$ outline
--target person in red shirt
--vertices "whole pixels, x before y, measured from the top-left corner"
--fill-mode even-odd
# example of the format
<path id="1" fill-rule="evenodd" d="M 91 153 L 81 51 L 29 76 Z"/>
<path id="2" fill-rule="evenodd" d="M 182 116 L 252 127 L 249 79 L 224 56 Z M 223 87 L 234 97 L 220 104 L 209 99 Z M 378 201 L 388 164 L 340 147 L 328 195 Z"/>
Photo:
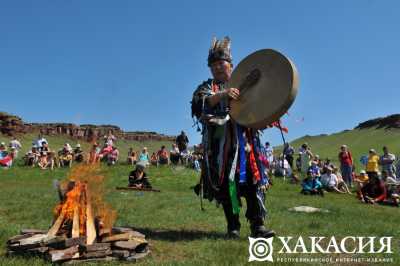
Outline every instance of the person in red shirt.
<path id="1" fill-rule="evenodd" d="M 165 146 L 164 145 L 160 148 L 162 149 L 158 151 L 157 154 L 158 159 L 158 163 L 162 165 L 164 164 L 164 165 L 169 163 L 169 160 L 168 151 L 167 151 Z"/>
<path id="2" fill-rule="evenodd" d="M 342 176 L 346 184 L 351 188 L 352 186 L 352 173 L 353 161 L 351 153 L 346 145 L 341 145 L 341 150 L 338 155 L 339 160 L 341 169 Z"/>

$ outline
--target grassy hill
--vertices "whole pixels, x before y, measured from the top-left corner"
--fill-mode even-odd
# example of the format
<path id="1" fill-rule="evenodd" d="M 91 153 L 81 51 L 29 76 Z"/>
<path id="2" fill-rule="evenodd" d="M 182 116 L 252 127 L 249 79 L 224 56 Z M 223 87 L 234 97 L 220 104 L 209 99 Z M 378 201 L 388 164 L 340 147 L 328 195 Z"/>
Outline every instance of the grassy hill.
<path id="1" fill-rule="evenodd" d="M 368 129 L 355 129 L 332 134 L 331 135 L 305 136 L 290 142 L 296 149 L 306 142 L 310 145 L 312 152 L 319 155 L 321 159 L 329 158 L 337 164 L 339 163 L 337 158 L 341 145 L 346 144 L 349 148 L 353 155 L 354 160 L 356 164 L 356 168 L 360 169 L 361 165 L 359 160 L 362 155 L 368 155 L 369 149 L 374 148 L 378 154 L 382 154 L 382 147 L 387 146 L 392 154 L 393 152 L 397 157 L 400 156 L 400 129 L 376 129 L 372 128 Z"/>

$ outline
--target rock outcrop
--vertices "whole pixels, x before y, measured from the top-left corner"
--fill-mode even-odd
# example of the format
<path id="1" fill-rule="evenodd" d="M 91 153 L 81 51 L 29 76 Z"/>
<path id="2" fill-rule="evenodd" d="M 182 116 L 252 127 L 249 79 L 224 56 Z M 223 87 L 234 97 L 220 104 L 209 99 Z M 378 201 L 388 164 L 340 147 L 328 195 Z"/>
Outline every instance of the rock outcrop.
<path id="1" fill-rule="evenodd" d="M 111 125 L 90 125 L 92 124 L 77 125 L 69 123 L 25 123 L 20 117 L 8 114 L 4 112 L 0 112 L 0 133 L 11 136 L 35 132 L 41 133 L 45 135 L 55 136 L 58 135 L 66 135 L 76 139 L 80 139 L 88 141 L 92 141 L 100 139 L 110 131 L 119 139 L 142 141 L 148 141 L 152 140 L 157 141 L 174 141 L 176 137 L 174 136 L 168 136 L 163 134 L 159 134 L 155 132 L 143 132 L 141 131 L 125 132 L 117 126 Z"/>
<path id="2" fill-rule="evenodd" d="M 395 128 L 400 128 L 400 114 L 395 114 L 384 117 L 377 118 L 369 120 L 368 120 L 359 124 L 355 129 L 359 129 L 378 128 L 390 129 Z"/>

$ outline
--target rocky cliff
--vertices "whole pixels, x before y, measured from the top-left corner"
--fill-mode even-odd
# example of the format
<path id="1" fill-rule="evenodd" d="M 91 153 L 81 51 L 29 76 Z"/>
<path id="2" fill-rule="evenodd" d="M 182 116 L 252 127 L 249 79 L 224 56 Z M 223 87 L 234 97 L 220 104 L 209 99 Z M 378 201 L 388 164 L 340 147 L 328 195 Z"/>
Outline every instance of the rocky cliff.
<path id="1" fill-rule="evenodd" d="M 390 129 L 395 128 L 400 128 L 400 114 L 395 114 L 384 117 L 377 118 L 369 120 L 368 120 L 359 124 L 355 129 L 359 129 L 378 128 Z"/>
<path id="2" fill-rule="evenodd" d="M 111 125 L 93 125 L 89 124 L 81 125 L 77 125 L 69 123 L 26 123 L 19 117 L 4 112 L 0 112 L 0 133 L 5 134 L 10 136 L 36 132 L 46 135 L 67 135 L 75 139 L 80 139 L 88 141 L 93 141 L 97 139 L 101 139 L 111 130 L 114 135 L 119 139 L 142 141 L 156 140 L 157 141 L 174 141 L 176 136 L 169 136 L 152 132 L 145 132 L 139 131 L 129 132 L 125 132 L 117 126 Z"/>

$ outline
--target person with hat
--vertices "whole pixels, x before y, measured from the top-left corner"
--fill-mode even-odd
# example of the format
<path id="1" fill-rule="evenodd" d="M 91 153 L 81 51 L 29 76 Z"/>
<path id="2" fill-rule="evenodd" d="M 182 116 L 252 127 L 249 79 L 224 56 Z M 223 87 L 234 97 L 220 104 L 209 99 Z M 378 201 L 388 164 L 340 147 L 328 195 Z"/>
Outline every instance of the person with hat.
<path id="1" fill-rule="evenodd" d="M 346 145 L 342 145 L 339 152 L 338 157 L 340 164 L 341 173 L 343 178 L 347 185 L 351 188 L 352 186 L 352 176 L 353 160 L 352 155 L 347 146 Z"/>
<path id="2" fill-rule="evenodd" d="M 251 237 L 273 237 L 275 233 L 264 226 L 264 222 L 266 214 L 265 199 L 265 191 L 269 186 L 269 180 L 264 171 L 264 167 L 258 161 L 261 145 L 258 131 L 250 128 L 246 128 L 236 123 L 229 115 L 229 102 L 236 100 L 240 97 L 240 91 L 236 88 L 225 87 L 231 76 L 233 68 L 231 52 L 231 42 L 229 37 L 225 37 L 222 41 L 214 38 L 208 55 L 208 64 L 213 78 L 201 83 L 193 94 L 191 105 L 192 115 L 195 120 L 202 125 L 202 136 L 203 156 L 200 183 L 195 188 L 196 193 L 211 201 L 213 200 L 222 205 L 227 223 L 227 237 L 238 238 L 240 235 L 240 228 L 239 215 L 241 204 L 240 197 L 245 197 L 247 204 L 246 217 L 250 223 Z"/>
<path id="3" fill-rule="evenodd" d="M 308 170 L 306 178 L 303 180 L 301 185 L 302 187 L 301 193 L 305 195 L 319 195 L 323 197 L 324 195 L 321 182 L 319 181 L 313 173 L 311 169 L 309 170 Z"/>
<path id="4" fill-rule="evenodd" d="M 77 162 L 83 162 L 84 158 L 84 154 L 82 149 L 81 148 L 81 144 L 77 143 L 75 149 L 74 148 L 73 153 L 74 161 Z"/>
<path id="5" fill-rule="evenodd" d="M 146 188 L 151 189 L 152 187 L 149 181 L 146 173 L 144 170 L 146 166 L 143 162 L 138 162 L 136 165 L 136 166 L 135 170 L 131 171 L 129 175 L 128 182 L 129 182 L 128 186 L 131 187 L 142 188 Z"/>
<path id="6" fill-rule="evenodd" d="M 326 191 L 329 191 L 341 193 L 346 193 L 338 188 L 339 184 L 339 181 L 337 176 L 333 173 L 333 169 L 331 167 L 327 167 L 326 169 L 326 173 L 322 174 L 320 178 L 320 181 L 323 187 Z"/>
<path id="7" fill-rule="evenodd" d="M 369 178 L 373 178 L 378 177 L 379 167 L 379 157 L 374 149 L 370 149 L 366 166 L 366 173 L 367 173 Z"/>

